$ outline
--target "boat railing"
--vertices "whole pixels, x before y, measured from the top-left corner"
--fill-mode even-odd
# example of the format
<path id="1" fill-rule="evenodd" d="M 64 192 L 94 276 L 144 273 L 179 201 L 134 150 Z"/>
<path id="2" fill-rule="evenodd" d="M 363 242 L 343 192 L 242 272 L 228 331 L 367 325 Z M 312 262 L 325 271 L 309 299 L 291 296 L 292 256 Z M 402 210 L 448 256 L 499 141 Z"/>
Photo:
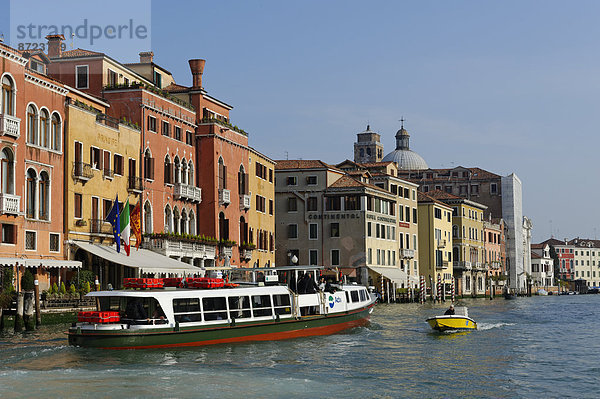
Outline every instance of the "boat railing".
<path id="1" fill-rule="evenodd" d="M 123 318 L 122 317 L 121 322 L 126 323 L 132 325 L 157 325 L 166 324 L 168 323 L 167 319 L 163 318 L 155 318 L 137 319 L 133 319 Z"/>

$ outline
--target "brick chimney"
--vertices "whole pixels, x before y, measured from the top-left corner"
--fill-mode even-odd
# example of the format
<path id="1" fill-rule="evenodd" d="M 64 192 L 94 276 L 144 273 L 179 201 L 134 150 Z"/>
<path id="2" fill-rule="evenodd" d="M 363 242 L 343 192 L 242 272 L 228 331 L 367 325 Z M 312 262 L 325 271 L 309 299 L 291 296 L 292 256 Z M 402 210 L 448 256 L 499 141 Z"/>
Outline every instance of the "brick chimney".
<path id="1" fill-rule="evenodd" d="M 47 35 L 46 38 L 48 42 L 48 58 L 60 58 L 62 55 L 62 50 L 63 42 L 65 39 L 64 35 L 60 34 L 55 35 Z"/>
<path id="2" fill-rule="evenodd" d="M 140 52 L 139 55 L 140 59 L 140 63 L 152 63 L 154 54 L 152 51 L 147 51 L 149 52 Z"/>
<path id="3" fill-rule="evenodd" d="M 193 88 L 202 88 L 202 76 L 204 67 L 206 61 L 202 59 L 190 59 L 189 62 L 190 67 L 193 79 Z"/>

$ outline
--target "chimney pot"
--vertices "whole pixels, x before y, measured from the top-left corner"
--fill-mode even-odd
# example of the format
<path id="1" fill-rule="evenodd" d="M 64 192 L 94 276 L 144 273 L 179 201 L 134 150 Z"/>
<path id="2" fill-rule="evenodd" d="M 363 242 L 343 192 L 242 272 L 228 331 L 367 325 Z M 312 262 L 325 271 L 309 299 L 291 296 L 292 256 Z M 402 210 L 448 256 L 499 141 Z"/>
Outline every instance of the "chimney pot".
<path id="1" fill-rule="evenodd" d="M 202 76 L 204 67 L 206 61 L 202 59 L 192 59 L 188 61 L 192 75 L 193 79 L 193 88 L 202 88 Z"/>
<path id="2" fill-rule="evenodd" d="M 149 51 L 145 52 L 140 52 L 139 55 L 140 59 L 140 63 L 152 63 L 154 54 L 152 51 Z"/>
<path id="3" fill-rule="evenodd" d="M 45 37 L 48 42 L 48 58 L 60 58 L 62 55 L 62 50 L 63 42 L 65 39 L 64 35 L 60 34 L 55 35 L 48 35 Z"/>

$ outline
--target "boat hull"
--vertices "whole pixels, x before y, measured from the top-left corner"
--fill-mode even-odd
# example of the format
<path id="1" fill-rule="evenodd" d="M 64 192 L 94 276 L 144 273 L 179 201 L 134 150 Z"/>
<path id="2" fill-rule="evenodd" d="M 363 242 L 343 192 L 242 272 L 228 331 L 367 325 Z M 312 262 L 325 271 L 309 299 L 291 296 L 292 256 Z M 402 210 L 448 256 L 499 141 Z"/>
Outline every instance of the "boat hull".
<path id="1" fill-rule="evenodd" d="M 208 326 L 177 328 L 162 328 L 148 329 L 143 331 L 126 329 L 118 330 L 87 330 L 72 326 L 67 333 L 70 345 L 111 349 L 129 349 L 183 347 L 197 346 L 250 341 L 263 341 L 280 340 L 301 337 L 333 334 L 350 328 L 365 325 L 368 321 L 373 305 L 368 306 L 351 312 L 324 316 L 306 316 L 299 319 L 286 319 L 278 321 L 262 322 L 253 322 L 233 324 L 229 323 Z"/>
<path id="2" fill-rule="evenodd" d="M 456 315 L 447 315 L 443 316 L 438 316 L 430 318 L 426 320 L 431 327 L 433 329 L 437 331 L 460 330 L 473 330 L 477 329 L 477 325 L 475 321 L 468 317 Z"/>

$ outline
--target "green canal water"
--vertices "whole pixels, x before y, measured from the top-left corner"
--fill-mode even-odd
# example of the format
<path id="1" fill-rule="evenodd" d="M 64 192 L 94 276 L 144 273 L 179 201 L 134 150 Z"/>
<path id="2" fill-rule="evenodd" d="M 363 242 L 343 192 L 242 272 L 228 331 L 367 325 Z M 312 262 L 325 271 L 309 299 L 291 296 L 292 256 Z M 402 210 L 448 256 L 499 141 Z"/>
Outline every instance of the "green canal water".
<path id="1" fill-rule="evenodd" d="M 39 397 L 54 398 L 106 397 L 119 398 L 231 398 L 248 397 L 323 398 L 345 397 L 356 398 L 388 397 L 443 398 L 524 398 L 556 397 L 597 398 L 600 381 L 600 295 L 520 298 L 512 301 L 479 299 L 462 301 L 479 325 L 479 330 L 467 333 L 433 334 L 424 320 L 443 311 L 447 305 L 385 304 L 376 306 L 369 326 L 330 336 L 271 342 L 236 344 L 173 350 L 108 351 L 68 347 L 64 333 L 66 326 L 45 326 L 33 333 L 0 335 L 0 398 Z"/>

